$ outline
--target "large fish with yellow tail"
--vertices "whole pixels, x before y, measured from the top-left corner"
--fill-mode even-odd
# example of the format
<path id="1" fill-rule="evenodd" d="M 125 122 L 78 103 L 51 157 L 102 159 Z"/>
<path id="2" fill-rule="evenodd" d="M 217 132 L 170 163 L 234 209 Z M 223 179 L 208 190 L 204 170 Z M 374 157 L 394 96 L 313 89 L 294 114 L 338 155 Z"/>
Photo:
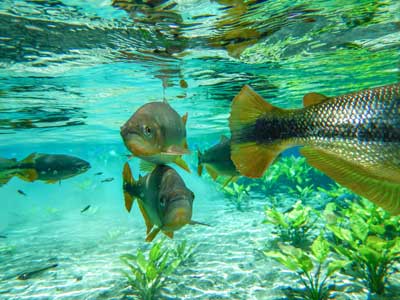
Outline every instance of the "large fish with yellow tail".
<path id="1" fill-rule="evenodd" d="M 306 94 L 303 99 L 304 107 L 299 109 L 281 109 L 270 104 L 248 86 L 244 86 L 238 95 L 233 99 L 229 121 L 231 132 L 231 157 L 238 171 L 243 175 L 249 177 L 260 177 L 281 151 L 297 145 L 303 146 L 300 151 L 310 164 L 352 191 L 368 199 L 394 215 L 400 214 L 400 83 L 396 83 L 333 97 L 329 97 L 315 93 Z"/>
<path id="2" fill-rule="evenodd" d="M 198 166 L 197 171 L 199 176 L 201 176 L 204 167 L 212 178 L 216 180 L 218 176 L 227 176 L 228 180 L 225 182 L 224 186 L 228 184 L 229 182 L 234 181 L 238 178 L 240 174 L 237 170 L 231 159 L 230 143 L 230 139 L 225 136 L 221 136 L 220 142 L 208 149 L 202 153 L 199 149 L 198 152 Z"/>
<path id="3" fill-rule="evenodd" d="M 134 155 L 154 165 L 150 166 L 144 164 L 143 169 L 152 170 L 158 164 L 174 163 L 189 172 L 191 171 L 186 163 L 182 158 L 182 155 L 190 153 L 186 139 L 186 131 L 187 113 L 181 117 L 178 114 L 166 101 L 162 102 L 151 102 L 144 105 L 135 112 L 121 128 L 121 135 L 126 146 Z"/>
<path id="4" fill-rule="evenodd" d="M 172 239 L 175 232 L 187 224 L 203 224 L 191 220 L 192 216 L 192 209 L 194 198 L 194 193 L 186 187 L 185 183 L 176 171 L 170 167 L 165 165 L 157 165 L 155 169 L 144 177 L 140 176 L 136 182 L 133 178 L 129 164 L 125 163 L 123 171 L 123 189 L 126 209 L 129 213 L 136 198 L 146 225 L 146 241 L 151 242 L 160 231 Z"/>

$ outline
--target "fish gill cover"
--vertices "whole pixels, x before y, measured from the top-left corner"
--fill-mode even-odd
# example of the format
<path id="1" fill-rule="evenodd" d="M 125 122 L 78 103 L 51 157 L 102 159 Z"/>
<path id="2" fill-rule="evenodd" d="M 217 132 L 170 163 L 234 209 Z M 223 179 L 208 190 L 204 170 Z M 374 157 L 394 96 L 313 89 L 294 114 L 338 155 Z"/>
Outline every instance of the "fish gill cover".
<path id="1" fill-rule="evenodd" d="M 232 161 L 215 147 L 222 142 L 221 136 L 231 137 L 229 122 L 232 100 L 247 84 L 270 104 L 281 109 L 301 109 L 304 95 L 313 92 L 331 97 L 400 82 L 400 3 L 396 1 L 369 1 L 145 0 L 2 0 L 0 4 L 0 299 L 36 299 L 40 297 L 66 299 L 122 299 L 144 295 L 158 299 L 317 299 L 365 299 L 367 295 L 383 294 L 394 300 L 400 294 L 399 267 L 399 220 L 345 187 L 347 180 L 340 185 L 316 168 L 315 155 L 311 166 L 295 147 L 280 153 L 259 180 L 246 178 L 231 170 Z M 155 166 L 144 164 L 126 148 L 120 134 L 120 127 L 144 104 L 165 100 L 181 116 L 188 115 L 185 127 L 188 152 L 181 156 L 191 173 L 171 164 L 194 196 L 192 219 L 211 226 L 187 225 L 175 232 L 172 240 L 159 234 L 151 244 L 144 242 L 147 225 L 139 205 L 133 205 L 130 214 L 125 210 L 122 171 L 125 163 L 129 162 L 135 179 L 146 176 Z M 204 157 L 202 177 L 197 176 L 198 150 Z M 135 277 L 160 288 L 152 290 L 149 286 L 129 284 Z M 398 146 L 390 149 L 396 166 Z M 250 162 L 257 162 L 255 155 L 245 158 Z"/>

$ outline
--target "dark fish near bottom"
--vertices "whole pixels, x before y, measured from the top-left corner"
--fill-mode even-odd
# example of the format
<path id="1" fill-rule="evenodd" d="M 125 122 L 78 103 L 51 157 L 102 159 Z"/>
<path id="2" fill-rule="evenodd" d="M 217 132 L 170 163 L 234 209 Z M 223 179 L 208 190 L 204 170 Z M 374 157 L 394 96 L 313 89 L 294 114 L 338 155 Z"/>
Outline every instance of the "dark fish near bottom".
<path id="1" fill-rule="evenodd" d="M 82 213 L 88 210 L 91 206 L 92 205 L 87 205 L 86 207 L 81 210 L 81 214 Z"/>
<path id="2" fill-rule="evenodd" d="M 47 270 L 54 268 L 58 266 L 58 264 L 54 264 L 43 268 L 28 272 L 25 272 L 21 274 L 17 277 L 17 279 L 22 280 L 26 280 L 34 277 Z"/>

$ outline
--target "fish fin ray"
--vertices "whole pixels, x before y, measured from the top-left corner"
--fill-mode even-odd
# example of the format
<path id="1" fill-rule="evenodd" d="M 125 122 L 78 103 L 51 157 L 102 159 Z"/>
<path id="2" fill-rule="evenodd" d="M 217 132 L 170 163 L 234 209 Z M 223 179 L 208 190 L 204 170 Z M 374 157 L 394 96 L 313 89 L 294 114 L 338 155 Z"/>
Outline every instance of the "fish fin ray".
<path id="1" fill-rule="evenodd" d="M 217 171 L 215 169 L 208 165 L 205 166 L 205 167 L 207 171 L 214 181 L 217 179 L 218 175 Z"/>
<path id="2" fill-rule="evenodd" d="M 138 205 L 139 207 L 145 222 L 146 226 L 146 235 L 148 235 L 152 229 L 154 225 L 153 225 L 148 216 L 145 209 L 140 201 L 138 201 Z"/>
<path id="3" fill-rule="evenodd" d="M 125 206 L 128 212 L 130 212 L 135 198 L 134 193 L 131 191 L 135 188 L 136 183 L 132 175 L 132 173 L 129 165 L 127 162 L 124 164 L 123 173 L 123 190 Z"/>
<path id="4" fill-rule="evenodd" d="M 354 163 L 349 162 L 335 154 L 310 147 L 303 147 L 300 151 L 306 158 L 308 163 L 321 171 L 328 176 L 332 178 L 338 183 L 369 200 L 394 215 L 400 214 L 400 185 L 398 182 L 387 180 L 382 180 L 382 178 L 376 175 L 378 172 L 367 169 Z"/>
<path id="5" fill-rule="evenodd" d="M 161 230 L 160 228 L 154 228 L 146 237 L 145 241 L 148 242 L 152 242 L 157 235 Z"/>
<path id="6" fill-rule="evenodd" d="M 329 99 L 330 98 L 322 94 L 311 92 L 312 93 L 307 93 L 303 98 L 303 103 L 304 107 L 321 103 Z"/>
<path id="7" fill-rule="evenodd" d="M 189 173 L 191 173 L 191 172 L 188 165 L 187 164 L 182 158 L 183 157 L 178 156 L 175 160 L 174 163 Z"/>

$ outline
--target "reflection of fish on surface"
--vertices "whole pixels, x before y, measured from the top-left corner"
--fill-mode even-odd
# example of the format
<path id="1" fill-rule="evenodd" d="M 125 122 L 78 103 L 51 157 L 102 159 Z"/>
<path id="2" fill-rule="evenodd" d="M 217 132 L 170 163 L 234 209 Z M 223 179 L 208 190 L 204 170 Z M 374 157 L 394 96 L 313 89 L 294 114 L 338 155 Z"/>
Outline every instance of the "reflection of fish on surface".
<path id="1" fill-rule="evenodd" d="M 187 114 L 180 117 L 176 111 L 166 102 L 150 102 L 139 108 L 121 128 L 121 135 L 126 146 L 135 156 L 154 164 L 159 164 L 174 163 L 186 170 L 190 172 L 189 168 L 181 156 L 190 153 L 186 140 L 186 128 Z"/>
<path id="2" fill-rule="evenodd" d="M 228 176 L 229 178 L 224 185 L 228 184 L 231 181 L 235 181 L 240 174 L 237 170 L 231 159 L 230 140 L 226 136 L 221 136 L 221 139 L 219 143 L 206 150 L 202 153 L 198 149 L 198 166 L 197 170 L 200 177 L 202 173 L 203 167 L 205 167 L 207 171 L 214 180 L 216 180 L 218 176 Z"/>
<path id="3" fill-rule="evenodd" d="M 341 184 L 385 209 L 393 214 L 400 214 L 400 83 L 399 83 L 328 98 L 320 94 L 310 93 L 304 96 L 304 108 L 287 110 L 278 108 L 268 103 L 248 86 L 244 86 L 241 91 L 233 100 L 230 121 L 230 127 L 232 135 L 231 148 L 231 158 L 240 173 L 248 177 L 260 177 L 280 152 L 290 147 L 298 145 L 303 146 L 300 153 L 305 156 L 309 164 L 320 170 Z"/>
<path id="4" fill-rule="evenodd" d="M 147 229 L 146 241 L 151 242 L 160 231 L 172 239 L 174 232 L 178 230 L 187 224 L 201 224 L 191 220 L 194 195 L 192 191 L 188 189 L 182 179 L 175 170 L 165 165 L 159 165 L 149 174 L 143 177 L 141 175 L 137 181 L 132 178 L 131 170 L 128 163 L 125 163 L 123 171 L 123 187 L 126 209 L 130 212 L 134 199 L 137 199 L 139 207 L 145 221 Z"/>
<path id="5" fill-rule="evenodd" d="M 89 163 L 79 158 L 71 156 L 58 154 L 49 154 L 33 153 L 19 162 L 14 159 L 8 159 L 0 158 L 0 185 L 6 184 L 13 176 L 17 176 L 23 180 L 33 182 L 31 181 L 40 180 L 48 183 L 52 183 L 75 176 L 87 171 L 90 167 Z"/>

